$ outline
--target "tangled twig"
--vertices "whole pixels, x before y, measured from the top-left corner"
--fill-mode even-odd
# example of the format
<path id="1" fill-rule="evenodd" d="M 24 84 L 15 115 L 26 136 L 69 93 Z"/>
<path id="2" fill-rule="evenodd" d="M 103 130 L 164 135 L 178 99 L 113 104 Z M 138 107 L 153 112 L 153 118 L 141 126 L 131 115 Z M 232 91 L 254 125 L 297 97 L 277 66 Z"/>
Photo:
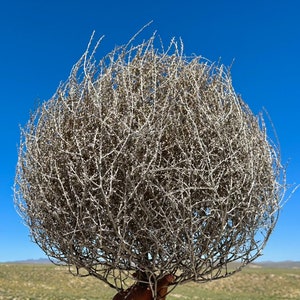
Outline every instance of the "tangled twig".
<path id="1" fill-rule="evenodd" d="M 168 274 L 176 274 L 175 284 L 191 281 L 205 281 L 228 276 L 258 257 L 275 225 L 284 189 L 283 170 L 277 148 L 268 139 L 262 116 L 255 116 L 233 89 L 229 70 L 222 65 L 216 65 L 200 57 L 185 57 L 182 52 L 182 45 L 173 40 L 167 50 L 154 48 L 155 36 L 136 46 L 129 45 L 116 49 L 96 64 L 94 49 L 90 55 L 90 47 L 74 67 L 67 82 L 59 87 L 54 96 L 38 108 L 22 132 L 15 187 L 15 200 L 21 214 L 30 228 L 33 239 L 49 256 L 63 263 L 75 266 L 119 289 L 129 282 L 133 271 L 143 272 L 150 283 Z"/>

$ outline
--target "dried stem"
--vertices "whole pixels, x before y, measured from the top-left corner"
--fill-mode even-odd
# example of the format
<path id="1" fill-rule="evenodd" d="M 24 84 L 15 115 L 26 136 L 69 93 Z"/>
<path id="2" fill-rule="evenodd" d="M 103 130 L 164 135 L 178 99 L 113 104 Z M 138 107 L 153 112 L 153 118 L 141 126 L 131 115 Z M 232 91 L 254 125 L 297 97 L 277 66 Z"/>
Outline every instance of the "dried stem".
<path id="1" fill-rule="evenodd" d="M 217 65 L 198 57 L 184 57 L 181 44 L 173 40 L 167 50 L 154 48 L 155 36 L 136 46 L 130 44 L 114 50 L 97 64 L 94 57 L 95 49 L 90 53 L 88 49 L 73 69 L 67 82 L 59 87 L 55 95 L 35 112 L 22 133 L 15 185 L 15 201 L 21 214 L 30 228 L 33 239 L 49 256 L 63 263 L 81 268 L 118 289 L 123 289 L 134 271 L 145 272 L 150 283 L 168 274 L 176 274 L 175 284 L 191 281 L 206 281 L 228 276 L 258 257 L 275 225 L 285 186 L 279 152 L 268 138 L 262 117 L 256 117 L 233 89 L 230 73 L 223 65 Z"/>

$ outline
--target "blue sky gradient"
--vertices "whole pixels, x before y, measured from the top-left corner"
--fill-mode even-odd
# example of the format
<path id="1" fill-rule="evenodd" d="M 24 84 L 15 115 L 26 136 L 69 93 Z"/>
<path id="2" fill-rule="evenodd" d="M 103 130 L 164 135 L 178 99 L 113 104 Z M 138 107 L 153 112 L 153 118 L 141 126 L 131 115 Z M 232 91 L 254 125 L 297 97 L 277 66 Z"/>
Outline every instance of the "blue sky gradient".
<path id="1" fill-rule="evenodd" d="M 45 101 L 53 95 L 59 83 L 66 80 L 73 65 L 80 57 L 85 49 L 92 32 L 96 29 L 96 38 L 106 35 L 97 54 L 99 58 L 118 45 L 124 44 L 144 25 L 153 19 L 153 24 L 143 32 L 141 37 L 148 39 L 156 29 L 166 45 L 172 37 L 183 38 L 186 55 L 197 54 L 229 66 L 234 61 L 232 69 L 233 85 L 237 91 L 257 115 L 264 107 L 268 112 L 276 129 L 280 144 L 283 164 L 288 163 L 287 174 L 288 184 L 299 184 L 300 162 L 299 152 L 300 146 L 300 100 L 300 17 L 300 2 L 296 0 L 274 1 L 259 0 L 245 1 L 216 0 L 212 1 L 192 0 L 187 2 L 164 0 L 141 1 L 129 0 L 102 1 L 88 0 L 16 1 L 12 0 L 1 3 L 0 16 L 0 88 L 1 109 L 0 114 L 1 138 L 0 161 L 0 262 L 44 257 L 43 253 L 35 244 L 30 241 L 29 232 L 14 209 L 12 188 L 17 160 L 17 146 L 20 134 L 19 125 L 25 125 L 30 113 L 40 101 Z M 260 260 L 300 260 L 300 195 L 299 189 L 285 205 L 282 210 L 279 221 Z"/>

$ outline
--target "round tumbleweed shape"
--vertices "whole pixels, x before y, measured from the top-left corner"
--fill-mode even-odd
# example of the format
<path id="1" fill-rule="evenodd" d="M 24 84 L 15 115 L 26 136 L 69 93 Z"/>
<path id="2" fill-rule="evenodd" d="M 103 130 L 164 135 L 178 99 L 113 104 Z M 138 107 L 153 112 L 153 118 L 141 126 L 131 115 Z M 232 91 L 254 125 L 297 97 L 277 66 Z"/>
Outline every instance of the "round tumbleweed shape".
<path id="1" fill-rule="evenodd" d="M 54 96 L 38 108 L 22 132 L 15 187 L 15 200 L 22 215 L 29 226 L 34 241 L 51 257 L 87 270 L 91 274 L 115 286 L 121 286 L 131 270 L 140 271 L 148 276 L 161 276 L 171 273 L 177 275 L 176 282 L 191 280 L 202 281 L 229 275 L 228 264 L 235 261 L 230 270 L 246 264 L 259 256 L 276 222 L 280 200 L 282 196 L 281 169 L 278 153 L 267 138 L 263 120 L 255 116 L 233 89 L 230 74 L 223 65 L 215 65 L 199 57 L 184 57 L 174 40 L 166 52 L 155 49 L 153 39 L 131 48 L 127 46 L 115 50 L 97 64 L 93 55 L 89 56 L 88 50 L 74 67 L 67 82 L 59 88 Z"/>

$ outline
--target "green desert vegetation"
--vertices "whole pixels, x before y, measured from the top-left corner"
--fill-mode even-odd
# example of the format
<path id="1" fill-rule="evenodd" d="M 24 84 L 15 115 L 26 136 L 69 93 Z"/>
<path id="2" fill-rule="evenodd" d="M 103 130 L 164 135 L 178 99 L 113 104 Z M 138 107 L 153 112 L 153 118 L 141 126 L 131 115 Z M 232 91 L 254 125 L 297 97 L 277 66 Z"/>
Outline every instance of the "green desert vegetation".
<path id="1" fill-rule="evenodd" d="M 0 264 L 0 300 L 27 300 L 31 299 L 56 300 L 70 299 L 91 300 L 111 300 L 115 291 L 102 282 L 92 277 L 85 277 L 81 278 L 71 275 L 66 267 L 61 267 L 49 264 L 40 265 L 36 264 Z M 205 283 L 189 283 L 177 286 L 175 290 L 168 296 L 169 300 L 183 299 L 217 300 L 239 300 L 300 299 L 300 269 L 258 268 L 253 268 L 249 267 L 238 273 L 234 276 Z"/>

